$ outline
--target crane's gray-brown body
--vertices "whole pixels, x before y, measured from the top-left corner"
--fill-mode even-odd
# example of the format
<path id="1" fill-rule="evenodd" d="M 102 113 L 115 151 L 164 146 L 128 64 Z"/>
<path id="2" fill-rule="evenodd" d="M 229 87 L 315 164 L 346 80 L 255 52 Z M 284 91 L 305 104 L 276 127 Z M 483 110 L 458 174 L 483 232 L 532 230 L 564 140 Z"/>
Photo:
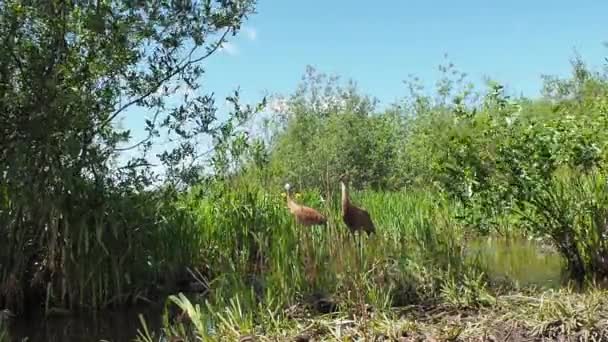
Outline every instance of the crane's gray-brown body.
<path id="1" fill-rule="evenodd" d="M 365 231 L 368 235 L 375 234 L 375 226 L 369 214 L 366 210 L 353 205 L 350 201 L 348 194 L 348 174 L 344 174 L 340 177 L 341 191 L 341 195 L 342 217 L 344 222 L 353 235 L 356 231 Z"/>
<path id="2" fill-rule="evenodd" d="M 291 190 L 290 184 L 286 184 L 285 186 L 287 201 L 287 203 L 290 213 L 294 216 L 297 223 L 306 226 L 325 225 L 327 222 L 327 218 L 321 213 L 314 209 L 297 203 L 292 199 L 290 190 Z"/>

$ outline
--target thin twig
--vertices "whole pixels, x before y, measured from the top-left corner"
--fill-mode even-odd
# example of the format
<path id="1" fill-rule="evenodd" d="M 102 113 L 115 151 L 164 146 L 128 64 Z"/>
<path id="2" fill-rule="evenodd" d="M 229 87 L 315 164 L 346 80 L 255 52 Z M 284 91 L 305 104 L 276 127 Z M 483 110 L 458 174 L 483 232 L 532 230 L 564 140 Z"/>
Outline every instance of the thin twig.
<path id="1" fill-rule="evenodd" d="M 150 140 L 153 136 L 153 129 L 151 129 L 147 137 L 143 139 L 137 143 L 131 146 L 122 148 L 115 148 L 114 151 L 117 152 L 122 152 L 134 149 Z M 152 127 L 155 127 L 158 116 L 160 112 L 160 109 L 157 109 L 152 121 Z"/>
<path id="2" fill-rule="evenodd" d="M 515 329 L 516 325 L 516 323 L 513 323 L 512 327 L 511 328 L 508 332 L 506 336 L 504 337 L 503 342 L 509 341 L 508 340 L 512 334 Z"/>
<path id="3" fill-rule="evenodd" d="M 183 61 L 178 64 L 185 63 L 180 66 L 160 80 L 157 84 L 142 95 L 134 99 L 123 105 L 100 125 L 99 130 L 103 129 L 121 113 L 128 108 L 137 103 L 140 102 L 151 95 L 158 90 L 159 87 L 176 75 L 184 70 L 189 66 L 198 63 L 212 55 L 221 45 L 227 35 L 232 31 L 232 27 L 229 27 L 222 35 L 217 44 L 204 55 L 196 59 L 191 59 L 193 53 L 201 46 L 194 46 L 189 53 L 187 57 L 182 60 Z"/>

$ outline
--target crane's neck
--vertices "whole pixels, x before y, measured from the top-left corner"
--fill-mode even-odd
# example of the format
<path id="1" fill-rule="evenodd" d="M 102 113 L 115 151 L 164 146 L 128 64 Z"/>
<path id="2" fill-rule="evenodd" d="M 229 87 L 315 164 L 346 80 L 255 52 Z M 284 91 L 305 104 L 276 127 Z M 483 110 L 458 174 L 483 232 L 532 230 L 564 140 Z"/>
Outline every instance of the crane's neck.
<path id="1" fill-rule="evenodd" d="M 341 199 L 343 209 L 347 206 L 349 202 L 348 195 L 348 188 L 344 181 L 342 181 L 340 182 L 341 186 L 341 193 L 342 201 Z"/>
<path id="2" fill-rule="evenodd" d="M 293 202 L 292 201 L 291 194 L 289 190 L 287 190 L 286 193 L 286 199 L 287 203 Z"/>
<path id="3" fill-rule="evenodd" d="M 286 191 L 286 199 L 288 207 L 292 209 L 296 207 L 297 207 L 297 205 L 293 200 L 291 196 L 291 192 L 290 191 Z"/>

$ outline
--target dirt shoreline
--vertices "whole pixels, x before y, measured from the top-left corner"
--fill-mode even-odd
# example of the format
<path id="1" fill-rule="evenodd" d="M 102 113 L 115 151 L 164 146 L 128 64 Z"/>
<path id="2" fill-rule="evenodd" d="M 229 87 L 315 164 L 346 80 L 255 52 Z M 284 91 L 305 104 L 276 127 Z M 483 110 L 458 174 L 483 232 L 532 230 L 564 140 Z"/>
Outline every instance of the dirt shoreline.
<path id="1" fill-rule="evenodd" d="M 415 341 L 608 341 L 608 290 L 593 290 L 582 292 L 575 292 L 569 289 L 562 289 L 537 292 L 533 294 L 520 292 L 498 296 L 492 305 L 476 308 L 458 308 L 442 304 L 431 306 L 412 306 L 392 309 L 388 312 L 368 312 L 363 315 L 336 313 L 322 315 L 306 312 L 283 323 L 291 328 L 272 334 L 258 334 L 252 341 L 396 341 L 400 342 Z"/>

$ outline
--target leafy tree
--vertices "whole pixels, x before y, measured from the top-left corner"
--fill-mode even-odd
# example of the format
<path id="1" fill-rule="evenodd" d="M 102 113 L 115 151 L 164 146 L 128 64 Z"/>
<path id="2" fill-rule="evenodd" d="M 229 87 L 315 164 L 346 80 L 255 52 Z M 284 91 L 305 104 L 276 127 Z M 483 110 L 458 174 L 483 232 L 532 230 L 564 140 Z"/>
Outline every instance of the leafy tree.
<path id="1" fill-rule="evenodd" d="M 400 133 L 403 128 L 401 118 L 393 113 L 375 113 L 376 100 L 361 94 L 353 82 L 343 86 L 339 83 L 339 78 L 317 72 L 314 68 L 308 67 L 302 82 L 295 93 L 286 100 L 286 110 L 278 116 L 277 122 L 278 129 L 275 133 L 270 146 L 270 165 L 276 172 L 279 179 L 296 183 L 303 187 L 314 187 L 326 190 L 334 188 L 338 174 L 347 170 L 351 172 L 355 186 L 360 187 L 386 188 L 395 170 L 394 160 L 397 152 Z"/>
<path id="2" fill-rule="evenodd" d="M 219 122 L 213 95 L 195 95 L 204 72 L 202 63 L 220 49 L 226 39 L 237 34 L 243 21 L 254 11 L 254 0 L 154 1 L 150 0 L 46 1 L 7 0 L 0 2 L 0 39 L 3 45 L 0 54 L 0 185 L 2 195 L 0 205 L 0 246 L 0 304 L 13 300 L 18 307 L 30 287 L 43 292 L 42 296 L 63 303 L 100 306 L 117 294 L 123 302 L 126 293 L 140 285 L 118 273 L 129 263 L 132 269 L 142 268 L 151 247 L 144 238 L 155 231 L 133 228 L 148 224 L 154 227 L 155 213 L 141 207 L 156 207 L 156 194 L 144 190 L 160 180 L 149 161 L 154 141 L 163 133 L 174 142 L 174 148 L 157 155 L 166 170 L 167 189 L 191 184 L 200 179 L 202 167 L 201 159 L 210 156 L 196 147 L 200 137 L 210 137 L 217 147 L 230 142 L 235 131 L 257 108 L 239 105 L 238 92 L 227 99 L 235 105 L 227 121 Z M 131 131 L 119 128 L 118 120 L 125 116 L 151 112 L 151 117 L 143 120 L 147 137 L 140 141 L 131 141 Z M 83 275 L 90 272 L 109 282 L 118 293 L 114 293 Z M 137 150 L 142 153 L 124 163 L 118 163 L 118 156 Z M 178 105 L 173 105 L 166 99 L 177 91 L 183 93 Z M 90 264 L 78 259 L 92 257 Z"/>

